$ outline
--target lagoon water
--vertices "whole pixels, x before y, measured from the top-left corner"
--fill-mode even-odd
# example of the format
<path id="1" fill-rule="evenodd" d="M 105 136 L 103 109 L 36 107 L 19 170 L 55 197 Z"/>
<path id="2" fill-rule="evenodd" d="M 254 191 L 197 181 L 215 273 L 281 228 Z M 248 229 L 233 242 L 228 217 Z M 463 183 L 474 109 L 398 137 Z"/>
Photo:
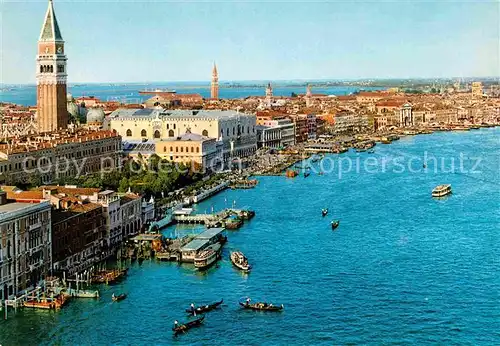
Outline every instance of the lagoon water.
<path id="1" fill-rule="evenodd" d="M 195 82 L 172 82 L 168 83 L 141 84 L 137 83 L 115 84 L 85 84 L 69 85 L 68 90 L 74 97 L 89 96 L 94 96 L 104 101 L 117 101 L 125 103 L 142 103 L 153 95 L 141 95 L 137 92 L 141 90 L 163 89 L 176 90 L 179 94 L 194 93 L 198 93 L 206 98 L 210 98 L 210 84 L 206 82 L 195 83 Z M 18 86 L 9 86 L 6 90 L 0 91 L 0 102 L 8 102 L 27 106 L 36 105 L 36 85 L 20 85 Z M 221 98 L 231 99 L 244 98 L 250 96 L 265 96 L 265 88 L 246 85 L 252 83 L 246 82 L 237 87 L 231 88 L 221 82 L 219 94 Z M 347 95 L 361 89 L 358 87 L 338 86 L 312 88 L 314 93 L 321 93 L 329 95 Z M 297 94 L 305 94 L 305 87 L 299 87 L 291 85 L 281 85 L 273 88 L 273 94 L 276 96 L 291 96 L 292 91 Z M 379 87 L 363 87 L 362 90 L 379 90 Z"/>
<path id="2" fill-rule="evenodd" d="M 500 244 L 499 129 L 482 129 L 465 133 L 441 133 L 404 138 L 390 145 L 377 145 L 375 154 L 350 152 L 329 158 L 358 159 L 362 164 L 368 157 L 387 158 L 385 173 L 370 163 L 370 173 L 363 169 L 345 172 L 340 179 L 337 171 L 305 178 L 261 177 L 258 187 L 252 190 L 228 190 L 197 205 L 198 212 L 223 209 L 236 201 L 236 206 L 254 209 L 257 216 L 239 230 L 227 232 L 229 239 L 218 267 L 203 273 L 196 272 L 192 266 L 150 261 L 131 264 L 129 275 L 121 284 L 100 287 L 102 297 L 98 300 L 75 300 L 59 312 L 21 311 L 0 322 L 0 345 L 48 344 L 65 345 L 142 345 L 186 345 L 190 344 L 247 345 L 434 344 L 489 345 L 500 344 Z M 191 303 L 213 302 L 222 298 L 226 301 L 221 309 L 207 314 L 204 325 L 176 338 L 172 337 L 171 327 L 174 320 L 185 320 L 184 310 Z M 282 313 L 263 313 L 241 310 L 236 302 L 246 296 L 285 305 Z M 254 267 L 253 272 L 246 276 L 233 268 L 229 260 L 229 251 L 242 249 Z M 453 195 L 437 201 L 430 196 L 431 189 L 440 183 L 452 183 Z M 421 165 L 425 151 L 428 157 L 444 158 L 444 170 L 451 171 L 451 158 L 456 160 L 455 172 L 444 172 L 429 159 L 426 174 Z M 411 157 L 414 172 L 395 173 L 395 157 L 406 163 Z M 476 156 L 482 159 L 475 173 L 457 171 L 461 152 L 464 158 L 463 170 L 472 170 Z M 120 303 L 111 303 L 112 292 L 127 292 L 130 296 Z M 164 231 L 177 234 L 201 231 L 183 226 Z M 339 229 L 332 231 L 329 224 L 332 218 L 340 219 Z M 330 214 L 322 219 L 321 208 L 329 207 Z"/>

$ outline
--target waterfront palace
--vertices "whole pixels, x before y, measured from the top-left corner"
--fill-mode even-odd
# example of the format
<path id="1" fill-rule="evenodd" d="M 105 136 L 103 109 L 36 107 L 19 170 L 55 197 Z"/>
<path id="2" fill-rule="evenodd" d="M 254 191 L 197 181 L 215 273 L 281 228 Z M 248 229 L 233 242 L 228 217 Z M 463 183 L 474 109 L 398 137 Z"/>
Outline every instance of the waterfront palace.
<path id="1" fill-rule="evenodd" d="M 206 164 L 208 158 L 213 158 L 218 156 L 226 161 L 232 157 L 245 157 L 253 154 L 256 150 L 256 116 L 229 110 L 225 111 L 205 110 L 164 110 L 160 108 L 153 109 L 120 109 L 113 112 L 109 117 L 109 129 L 119 134 L 123 138 L 125 150 L 128 145 L 145 143 L 151 144 L 150 148 L 159 156 L 175 162 L 182 162 L 193 161 Z"/>
<path id="2" fill-rule="evenodd" d="M 34 287 L 51 272 L 52 260 L 51 250 L 52 246 L 51 225 L 51 207 L 48 202 L 38 203 L 7 203 L 7 197 L 5 192 L 0 191 L 0 234 L 1 238 L 0 249 L 0 302 L 15 295 L 28 287 Z"/>

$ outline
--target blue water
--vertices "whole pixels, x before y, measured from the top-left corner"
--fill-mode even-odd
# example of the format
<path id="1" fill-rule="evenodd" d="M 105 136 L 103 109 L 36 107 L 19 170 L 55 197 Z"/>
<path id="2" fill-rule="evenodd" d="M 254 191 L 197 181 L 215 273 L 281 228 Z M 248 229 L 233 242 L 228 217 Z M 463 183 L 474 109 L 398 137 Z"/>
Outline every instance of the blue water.
<path id="1" fill-rule="evenodd" d="M 148 90 L 159 88 L 164 89 L 175 90 L 179 93 L 198 93 L 205 98 L 210 98 L 210 85 L 207 83 L 199 83 L 194 84 L 185 82 L 187 83 L 166 83 L 144 84 L 96 84 L 74 85 L 68 86 L 68 93 L 71 93 L 74 97 L 87 96 L 94 96 L 104 101 L 119 101 L 125 103 L 141 103 L 151 97 L 150 95 L 139 95 L 138 91 L 147 89 Z M 21 86 L 13 86 L 7 90 L 0 92 L 0 102 L 8 102 L 27 106 L 36 104 L 36 85 L 23 85 Z M 219 97 L 229 99 L 244 98 L 250 96 L 265 96 L 265 88 L 261 87 L 242 86 L 235 88 L 230 88 L 220 85 Z M 313 88 L 313 93 L 321 93 L 331 95 L 347 95 L 361 89 L 357 87 L 331 86 L 332 87 Z M 277 96 L 290 96 L 292 92 L 299 94 L 305 94 L 305 87 L 296 87 L 283 85 L 274 88 L 273 94 Z M 382 88 L 372 87 L 363 87 L 363 90 L 377 90 Z M 199 87 L 204 84 L 206 84 L 206 87 Z"/>
<path id="2" fill-rule="evenodd" d="M 250 190 L 228 190 L 198 205 L 199 212 L 228 207 L 236 200 L 236 207 L 250 207 L 256 211 L 256 217 L 237 231 L 230 231 L 220 266 L 199 274 L 191 266 L 145 261 L 142 265 L 132 264 L 128 277 L 122 284 L 101 287 L 102 297 L 97 301 L 73 301 L 58 313 L 23 311 L 0 323 L 0 344 L 106 344 L 205 345 L 214 342 L 219 345 L 267 345 L 415 344 L 500 345 L 500 246 L 499 129 L 483 129 L 464 133 L 441 133 L 405 138 L 390 145 L 377 145 L 375 154 L 349 152 L 329 159 L 358 159 L 362 164 L 369 157 L 392 160 L 386 164 L 385 172 L 368 173 L 362 169 L 343 174 L 341 180 L 337 171 L 320 176 L 313 174 L 307 178 L 262 177 L 257 188 Z M 174 339 L 170 330 L 174 319 L 184 320 L 183 310 L 192 302 L 199 303 L 216 301 L 225 298 L 223 309 L 207 314 L 204 325 Z M 428 157 L 445 158 L 444 169 L 450 171 L 452 157 L 457 163 L 461 152 L 467 159 L 463 168 L 470 170 L 474 164 L 472 157 L 483 158 L 475 173 L 445 173 L 429 159 L 426 172 L 395 173 L 394 157 L 402 161 L 414 158 L 412 170 L 423 170 L 421 159 L 426 151 Z M 244 296 L 286 305 L 283 313 L 259 313 L 241 310 L 236 303 Z M 231 266 L 227 256 L 232 249 L 243 250 L 255 269 L 248 275 L 243 275 Z M 431 199 L 431 189 L 441 183 L 452 183 L 453 195 L 441 200 Z M 130 297 L 119 303 L 110 303 L 111 292 L 127 292 Z M 329 224 L 332 218 L 340 219 L 340 227 L 333 233 Z M 185 226 L 165 231 L 183 234 L 189 231 Z M 320 210 L 329 207 L 330 214 L 322 219 Z"/>

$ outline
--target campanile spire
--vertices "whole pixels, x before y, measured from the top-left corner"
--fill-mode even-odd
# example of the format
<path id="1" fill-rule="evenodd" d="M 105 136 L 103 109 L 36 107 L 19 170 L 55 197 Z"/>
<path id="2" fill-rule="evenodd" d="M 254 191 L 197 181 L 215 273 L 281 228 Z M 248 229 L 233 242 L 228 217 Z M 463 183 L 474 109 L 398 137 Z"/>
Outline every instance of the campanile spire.
<path id="1" fill-rule="evenodd" d="M 38 42 L 38 53 L 36 59 L 37 101 L 37 120 L 39 132 L 50 132 L 67 128 L 68 122 L 68 113 L 66 107 L 66 83 L 67 79 L 66 68 L 66 63 L 67 59 L 64 53 L 64 43 L 55 14 L 52 0 L 49 0 L 46 13 Z"/>
<path id="2" fill-rule="evenodd" d="M 219 93 L 218 74 L 217 67 L 215 63 L 214 61 L 214 63 L 212 72 L 211 91 L 211 98 L 214 99 L 218 99 L 219 97 Z"/>

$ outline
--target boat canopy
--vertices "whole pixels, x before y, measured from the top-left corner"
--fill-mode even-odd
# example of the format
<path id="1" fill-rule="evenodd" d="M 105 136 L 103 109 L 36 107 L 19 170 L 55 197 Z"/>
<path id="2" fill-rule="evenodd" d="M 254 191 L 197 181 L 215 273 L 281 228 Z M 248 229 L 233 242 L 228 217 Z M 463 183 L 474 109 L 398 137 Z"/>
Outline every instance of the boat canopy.
<path id="1" fill-rule="evenodd" d="M 197 236 L 196 239 L 211 239 L 224 231 L 224 228 L 211 228 L 209 229 L 208 229 Z"/>

